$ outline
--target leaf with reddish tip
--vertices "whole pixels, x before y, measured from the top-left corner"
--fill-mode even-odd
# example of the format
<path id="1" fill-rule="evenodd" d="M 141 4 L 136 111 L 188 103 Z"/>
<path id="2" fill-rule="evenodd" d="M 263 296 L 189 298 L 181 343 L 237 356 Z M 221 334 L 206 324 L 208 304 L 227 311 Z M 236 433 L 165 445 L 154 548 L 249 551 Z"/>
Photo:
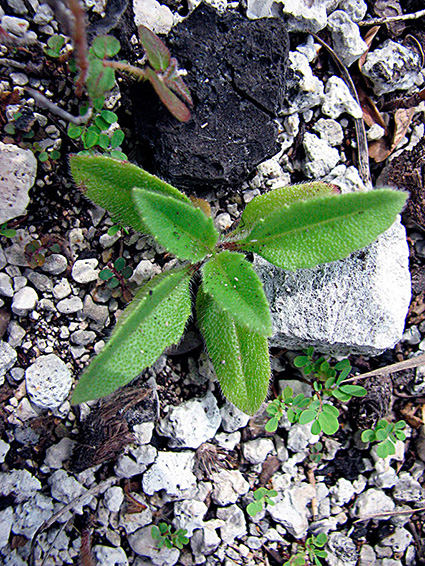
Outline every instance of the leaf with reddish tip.
<path id="1" fill-rule="evenodd" d="M 175 118 L 182 122 L 185 122 L 189 120 L 191 115 L 190 111 L 184 103 L 178 98 L 155 72 L 151 68 L 146 68 L 146 78 L 150 81 L 158 96 L 163 103 Z"/>
<path id="2" fill-rule="evenodd" d="M 146 26 L 140 25 L 138 28 L 140 40 L 148 58 L 149 63 L 156 71 L 166 71 L 170 63 L 170 53 L 167 47 L 159 37 L 148 28 Z"/>

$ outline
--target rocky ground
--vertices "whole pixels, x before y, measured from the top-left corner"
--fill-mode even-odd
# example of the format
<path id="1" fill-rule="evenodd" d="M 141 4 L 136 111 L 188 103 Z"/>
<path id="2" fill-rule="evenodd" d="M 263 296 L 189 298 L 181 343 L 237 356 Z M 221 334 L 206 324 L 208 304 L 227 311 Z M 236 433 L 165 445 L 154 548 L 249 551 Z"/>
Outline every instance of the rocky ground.
<path id="1" fill-rule="evenodd" d="M 25 87 L 35 88 L 75 115 L 78 110 L 72 77 L 67 76 L 66 59 L 47 58 L 42 49 L 60 27 L 50 7 L 35 0 L 9 0 L 0 4 L 1 36 L 5 45 L 13 34 L 15 43 L 1 47 L 0 116 L 1 126 L 0 180 L 2 223 L 10 218 L 4 211 L 11 207 L 16 217 L 2 227 L 0 258 L 0 434 L 0 556 L 4 565 L 98 565 L 284 564 L 312 534 L 327 533 L 326 557 L 319 560 L 331 566 L 408 566 L 424 563 L 425 364 L 363 380 L 369 395 L 358 403 L 340 404 L 343 425 L 334 437 L 323 437 L 320 461 L 315 461 L 318 437 L 311 434 L 309 425 L 291 424 L 284 418 L 275 434 L 265 432 L 266 407 L 251 419 L 224 400 L 196 329 L 189 326 L 184 342 L 165 354 L 133 383 L 101 402 L 71 407 L 69 400 L 79 374 L 105 342 L 124 306 L 126 294 L 174 261 L 151 238 L 122 230 L 108 235 L 112 222 L 105 212 L 88 202 L 71 182 L 66 155 L 83 147 L 66 135 L 66 121 L 36 103 Z M 415 358 L 425 352 L 423 172 L 425 17 L 383 22 L 372 40 L 366 20 L 412 13 L 422 8 L 421 2 L 389 3 L 355 0 L 279 3 L 251 1 L 239 11 L 252 20 L 276 13 L 286 25 L 277 24 L 283 79 L 270 61 L 272 91 L 252 93 L 244 75 L 235 91 L 233 80 L 221 88 L 218 121 L 223 137 L 232 114 L 226 106 L 232 99 L 237 113 L 238 136 L 252 138 L 254 150 L 239 154 L 216 142 L 214 152 L 179 128 L 181 166 L 169 168 L 177 137 L 167 129 L 167 112 L 153 125 L 138 101 L 141 94 L 123 78 L 108 99 L 109 108 L 117 111 L 126 136 L 122 148 L 129 157 L 209 201 L 217 227 L 228 230 L 253 196 L 281 185 L 320 178 L 338 185 L 344 193 L 370 185 L 360 124 L 365 116 L 373 186 L 390 185 L 410 190 L 411 200 L 402 218 L 408 234 L 397 224 L 373 245 L 344 261 L 298 274 L 276 272 L 256 260 L 273 312 L 271 400 L 288 384 L 302 388 L 299 372 L 292 365 L 295 353 L 309 345 L 340 358 L 349 353 L 354 375 Z M 178 51 L 190 25 L 182 18 L 195 7 L 190 2 L 133 1 L 118 24 L 117 36 L 129 58 L 132 51 L 123 41 L 136 20 L 163 35 L 182 20 L 168 41 L 183 67 L 186 53 Z M 360 440 L 360 432 L 381 418 L 407 420 L 407 441 L 398 443 L 395 455 L 384 460 Z M 158 549 L 150 529 L 162 521 L 188 530 L 189 545 Z M 98 273 L 120 256 L 134 271 L 123 288 L 109 289 Z M 245 510 L 260 485 L 277 490 L 276 502 L 252 517 Z M 224 57 L 237 76 L 239 65 L 225 44 L 209 50 L 219 52 L 211 80 L 226 81 L 219 59 Z M 105 8 L 101 3 L 87 2 L 91 34 L 100 29 Z M 343 79 L 338 61 L 350 69 L 361 103 L 361 108 Z M 186 81 L 201 101 L 200 83 L 189 72 Z M 193 111 L 193 123 L 209 135 L 209 126 L 198 120 L 200 104 Z M 214 8 L 238 10 L 238 2 L 214 1 Z M 249 29 L 246 16 L 234 17 L 229 25 Z M 110 4 L 105 13 L 125 11 L 126 5 Z M 217 29 L 223 30 L 226 15 L 219 15 Z M 159 103 L 147 97 L 149 110 Z M 333 47 L 337 60 L 320 40 Z M 370 46 L 367 60 L 357 63 Z M 39 160 L 44 150 L 51 158 Z"/>

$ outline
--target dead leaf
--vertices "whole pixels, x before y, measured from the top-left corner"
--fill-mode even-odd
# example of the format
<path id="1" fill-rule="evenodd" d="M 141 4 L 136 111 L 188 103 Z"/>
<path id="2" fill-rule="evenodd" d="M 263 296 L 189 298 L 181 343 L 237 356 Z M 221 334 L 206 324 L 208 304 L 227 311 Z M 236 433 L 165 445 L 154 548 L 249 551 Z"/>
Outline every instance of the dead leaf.
<path id="1" fill-rule="evenodd" d="M 212 215 L 212 211 L 209 203 L 205 200 L 201 198 L 198 198 L 192 195 L 189 195 L 189 198 L 194 206 L 202 210 L 206 216 L 211 217 Z"/>
<path id="2" fill-rule="evenodd" d="M 396 111 L 394 117 L 395 124 L 394 133 L 390 149 L 390 153 L 392 153 L 400 143 L 403 139 L 408 128 L 415 113 L 415 108 L 411 108 L 405 109 L 401 108 Z"/>
<path id="3" fill-rule="evenodd" d="M 360 71 L 361 71 L 365 61 L 371 45 L 373 39 L 376 35 L 380 29 L 380 26 L 372 26 L 374 27 L 370 28 L 363 39 L 366 44 L 367 44 L 368 48 L 363 54 L 358 61 L 358 66 Z"/>
<path id="4" fill-rule="evenodd" d="M 374 12 L 376 16 L 386 18 L 404 15 L 399 0 L 376 0 L 373 7 Z M 386 23 L 387 28 L 390 32 L 392 36 L 398 36 L 405 30 L 406 26 L 403 21 L 397 21 L 393 22 Z"/>
<path id="5" fill-rule="evenodd" d="M 412 403 L 408 403 L 400 412 L 403 417 L 411 427 L 416 429 L 423 425 L 424 423 L 421 417 L 419 417 L 415 414 L 419 407 Z"/>
<path id="6" fill-rule="evenodd" d="M 372 141 L 369 145 L 369 157 L 378 163 L 384 161 L 391 153 L 387 140 L 384 137 L 378 140 Z"/>
<path id="7" fill-rule="evenodd" d="M 379 111 L 371 98 L 370 98 L 359 84 L 356 84 L 356 88 L 358 95 L 360 104 L 363 111 L 363 118 L 365 122 L 369 127 L 375 124 L 377 124 L 386 130 L 386 134 L 389 134 L 389 131 L 383 117 Z"/>

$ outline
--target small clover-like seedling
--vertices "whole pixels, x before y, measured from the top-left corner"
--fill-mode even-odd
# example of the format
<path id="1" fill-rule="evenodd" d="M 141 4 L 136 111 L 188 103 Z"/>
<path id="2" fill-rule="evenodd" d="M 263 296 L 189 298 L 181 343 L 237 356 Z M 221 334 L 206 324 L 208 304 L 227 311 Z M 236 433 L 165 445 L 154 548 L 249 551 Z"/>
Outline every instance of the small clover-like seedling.
<path id="1" fill-rule="evenodd" d="M 274 507 L 275 503 L 272 498 L 277 497 L 277 492 L 273 489 L 268 489 L 264 487 L 261 487 L 253 492 L 254 501 L 248 504 L 246 509 L 248 514 L 253 517 L 263 510 L 265 504 L 273 505 Z"/>
<path id="2" fill-rule="evenodd" d="M 328 539 L 327 535 L 324 533 L 320 533 L 316 536 L 312 536 L 307 539 L 304 545 L 304 547 L 298 550 L 297 554 L 293 556 L 282 565 L 285 566 L 304 566 L 308 563 L 317 566 L 323 566 L 320 558 L 327 558 L 327 552 L 323 549 Z"/>
<path id="3" fill-rule="evenodd" d="M 128 302 L 132 297 L 127 285 L 127 281 L 133 274 L 133 269 L 129 266 L 126 265 L 126 260 L 120 256 L 113 263 L 109 263 L 108 266 L 100 271 L 99 276 L 101 280 L 106 282 L 106 287 L 112 290 L 118 290 L 118 293 L 113 294 L 114 297 L 122 295 L 123 299 Z"/>
<path id="4" fill-rule="evenodd" d="M 151 530 L 151 536 L 156 542 L 158 549 L 160 549 L 165 546 L 165 547 L 170 549 L 174 547 L 182 549 L 184 545 L 188 544 L 189 538 L 186 536 L 188 531 L 185 529 L 180 528 L 173 530 L 173 528 L 164 522 L 160 522 L 158 526 L 154 525 Z"/>
<path id="5" fill-rule="evenodd" d="M 65 37 L 56 34 L 48 38 L 47 45 L 44 49 L 45 54 L 53 58 L 60 58 L 62 48 L 65 44 Z"/>
<path id="6" fill-rule="evenodd" d="M 34 269 L 43 266 L 46 260 L 46 256 L 52 254 L 61 252 L 61 245 L 53 238 L 49 236 L 44 236 L 38 240 L 31 240 L 25 247 L 24 254 L 30 268 Z"/>
<path id="7" fill-rule="evenodd" d="M 402 420 L 395 423 L 391 423 L 384 419 L 380 419 L 374 428 L 363 431 L 361 438 L 364 443 L 378 442 L 376 452 L 379 458 L 385 458 L 390 455 L 394 455 L 396 450 L 395 447 L 397 440 L 403 441 L 406 439 L 406 435 L 403 431 L 406 425 L 405 421 Z"/>
<path id="8" fill-rule="evenodd" d="M 322 356 L 315 360 L 314 348 L 310 347 L 306 351 L 305 355 L 296 357 L 294 361 L 295 367 L 301 369 L 305 377 L 310 383 L 312 390 L 312 396 L 306 396 L 301 393 L 295 396 L 291 387 L 286 387 L 281 395 L 269 404 L 266 410 L 270 417 L 265 427 L 268 432 L 275 432 L 284 413 L 286 412 L 289 422 L 304 424 L 312 423 L 311 428 L 312 434 L 320 434 L 323 430 L 325 434 L 332 435 L 336 433 L 339 427 L 339 410 L 325 400 L 333 397 L 346 403 L 353 397 L 360 397 L 366 395 L 366 391 L 363 387 L 344 382 L 351 370 L 351 365 L 347 359 L 342 360 L 333 366 Z"/>
<path id="9" fill-rule="evenodd" d="M 125 136 L 122 130 L 117 127 L 118 116 L 113 112 L 103 108 L 104 102 L 104 97 L 102 96 L 93 101 L 93 113 L 91 119 L 84 125 L 68 124 L 67 135 L 74 140 L 81 140 L 84 149 L 80 154 L 92 154 L 94 150 L 105 152 L 112 157 L 118 159 L 126 160 L 127 156 L 119 149 L 124 140 Z M 81 115 L 84 115 L 88 110 L 87 106 L 80 109 Z"/>
<path id="10" fill-rule="evenodd" d="M 17 233 L 15 229 L 11 228 L 8 228 L 7 223 L 8 222 L 4 223 L 0 226 L 0 236 L 6 237 L 7 238 L 11 238 L 15 237 Z"/>
<path id="11" fill-rule="evenodd" d="M 254 414 L 267 396 L 271 376 L 268 340 L 272 333 L 271 315 L 262 284 L 252 265 L 245 257 L 247 252 L 255 252 L 283 269 L 295 269 L 343 258 L 353 251 L 367 245 L 392 224 L 407 196 L 400 191 L 384 190 L 336 195 L 333 186 L 317 183 L 280 188 L 254 198 L 244 210 L 239 227 L 231 234 L 221 238 L 212 218 L 180 191 L 132 164 L 101 156 L 73 155 L 69 161 L 75 181 L 87 197 L 110 212 L 113 222 L 153 236 L 160 245 L 180 260 L 179 267 L 156 276 L 139 290 L 120 318 L 108 342 L 82 375 L 72 398 L 73 404 L 105 396 L 134 379 L 144 369 L 152 365 L 167 347 L 179 342 L 192 311 L 192 277 L 197 274 L 196 318 L 222 390 L 227 399 L 247 414 Z M 360 393 L 361 388 L 342 383 L 346 368 L 331 369 L 325 360 L 319 361 L 306 360 L 313 368 L 311 400 L 289 394 L 287 401 L 296 422 L 313 422 L 311 430 L 333 434 L 338 427 L 338 410 L 323 401 L 323 396 L 331 397 L 338 388 L 345 400 Z M 280 410 L 279 402 L 275 407 L 275 424 Z"/>

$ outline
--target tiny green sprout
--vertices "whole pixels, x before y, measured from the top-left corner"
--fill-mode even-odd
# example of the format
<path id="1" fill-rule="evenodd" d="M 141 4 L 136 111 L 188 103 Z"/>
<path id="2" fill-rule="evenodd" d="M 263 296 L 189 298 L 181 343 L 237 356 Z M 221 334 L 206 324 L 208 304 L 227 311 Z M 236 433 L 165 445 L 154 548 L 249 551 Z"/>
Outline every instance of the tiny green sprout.
<path id="1" fill-rule="evenodd" d="M 323 456 L 322 451 L 323 447 L 323 443 L 319 441 L 309 446 L 309 457 L 312 463 L 317 464 L 319 464 L 322 459 Z"/>
<path id="2" fill-rule="evenodd" d="M 317 566 L 323 566 L 320 558 L 327 558 L 327 552 L 323 549 L 328 539 L 327 535 L 324 533 L 320 533 L 316 536 L 313 535 L 308 538 L 302 548 L 288 560 L 282 566 L 304 566 L 308 563 Z"/>
<path id="3" fill-rule="evenodd" d="M 170 549 L 174 547 L 182 549 L 184 545 L 188 544 L 189 538 L 186 536 L 188 531 L 180 528 L 173 530 L 173 528 L 164 522 L 160 522 L 157 527 L 155 524 L 151 529 L 151 536 L 156 542 L 158 549 L 160 549 L 165 546 L 165 547 Z"/>
<path id="4" fill-rule="evenodd" d="M 7 223 L 8 222 L 4 223 L 0 226 L 0 236 L 6 237 L 7 238 L 11 238 L 15 237 L 17 233 L 15 229 L 9 228 L 7 227 Z"/>
<path id="5" fill-rule="evenodd" d="M 128 302 L 131 298 L 131 294 L 128 289 L 126 281 L 133 275 L 133 269 L 129 266 L 126 265 L 126 260 L 120 256 L 113 263 L 109 263 L 107 267 L 101 270 L 99 274 L 100 279 L 106 282 L 106 286 L 110 289 L 113 290 L 118 288 L 119 294 L 115 293 L 114 296 L 118 296 L 122 294 L 123 298 Z"/>
<path id="6" fill-rule="evenodd" d="M 403 441 L 406 439 L 406 435 L 403 431 L 406 425 L 405 421 L 401 420 L 395 423 L 390 423 L 384 419 L 379 420 L 374 429 L 368 429 L 362 432 L 361 438 L 364 443 L 378 442 L 376 451 L 379 458 L 385 458 L 390 455 L 395 455 L 395 447 L 397 440 Z"/>
<path id="7" fill-rule="evenodd" d="M 63 36 L 55 34 L 48 39 L 47 45 L 44 49 L 45 54 L 53 58 L 60 58 L 61 50 L 65 43 L 65 39 Z"/>
<path id="8" fill-rule="evenodd" d="M 108 236 L 112 237 L 114 236 L 121 230 L 127 235 L 130 233 L 128 229 L 126 227 L 122 226 L 119 224 L 115 224 L 109 228 L 107 232 Z"/>
<path id="9" fill-rule="evenodd" d="M 60 253 L 61 249 L 61 246 L 54 237 L 44 236 L 37 240 L 33 240 L 26 244 L 24 251 L 24 254 L 30 268 L 35 269 L 36 267 L 40 267 L 44 265 L 46 258 L 48 254 Z"/>
<path id="10" fill-rule="evenodd" d="M 286 387 L 281 395 L 269 404 L 266 410 L 270 417 L 264 428 L 269 432 L 275 432 L 285 411 L 290 422 L 304 424 L 312 423 L 311 428 L 311 433 L 317 435 L 322 432 L 329 435 L 335 434 L 339 427 L 339 410 L 325 400 L 333 397 L 346 403 L 353 397 L 360 397 L 366 395 L 366 391 L 363 387 L 344 382 L 351 370 L 351 365 L 348 359 L 342 360 L 333 365 L 323 356 L 315 357 L 314 348 L 310 347 L 305 351 L 305 355 L 297 356 L 294 360 L 294 366 L 300 369 L 312 388 L 312 396 L 306 396 L 301 393 L 295 396 L 291 387 Z"/>
<path id="11" fill-rule="evenodd" d="M 153 237 L 170 254 L 174 254 L 180 262 L 177 267 L 157 275 L 137 291 L 134 299 L 124 312 L 105 346 L 84 372 L 71 398 L 74 404 L 106 396 L 137 377 L 143 369 L 151 366 L 167 347 L 179 342 L 193 313 L 192 298 L 196 290 L 196 319 L 223 393 L 227 399 L 245 413 L 254 415 L 267 396 L 271 374 L 268 339 L 273 333 L 269 304 L 260 279 L 249 259 L 251 251 L 284 269 L 304 268 L 346 257 L 353 251 L 371 243 L 394 222 L 406 199 L 403 192 L 384 189 L 361 193 L 335 194 L 332 186 L 320 182 L 278 188 L 254 198 L 245 208 L 239 225 L 232 234 L 220 235 L 211 216 L 176 188 L 130 163 L 95 155 L 72 155 L 70 159 L 70 167 L 76 183 L 88 198 L 109 211 L 113 221 Z M 276 429 L 285 410 L 291 422 L 310 423 L 313 434 L 334 434 L 338 428 L 339 411 L 326 401 L 333 397 L 345 402 L 353 396 L 363 396 L 365 389 L 343 382 L 349 372 L 349 362 L 338 362 L 334 367 L 324 358 L 316 359 L 309 350 L 305 360 L 296 362 L 303 368 L 312 389 L 312 396 L 296 395 L 289 389 L 268 409 L 272 422 L 268 430 Z M 197 284 L 191 284 L 196 275 Z"/>
<path id="12" fill-rule="evenodd" d="M 275 502 L 271 498 L 277 497 L 277 492 L 273 489 L 268 489 L 264 487 L 261 487 L 253 492 L 254 501 L 248 504 L 246 509 L 248 514 L 253 517 L 260 512 L 261 512 L 265 504 L 268 504 L 274 506 Z"/>

